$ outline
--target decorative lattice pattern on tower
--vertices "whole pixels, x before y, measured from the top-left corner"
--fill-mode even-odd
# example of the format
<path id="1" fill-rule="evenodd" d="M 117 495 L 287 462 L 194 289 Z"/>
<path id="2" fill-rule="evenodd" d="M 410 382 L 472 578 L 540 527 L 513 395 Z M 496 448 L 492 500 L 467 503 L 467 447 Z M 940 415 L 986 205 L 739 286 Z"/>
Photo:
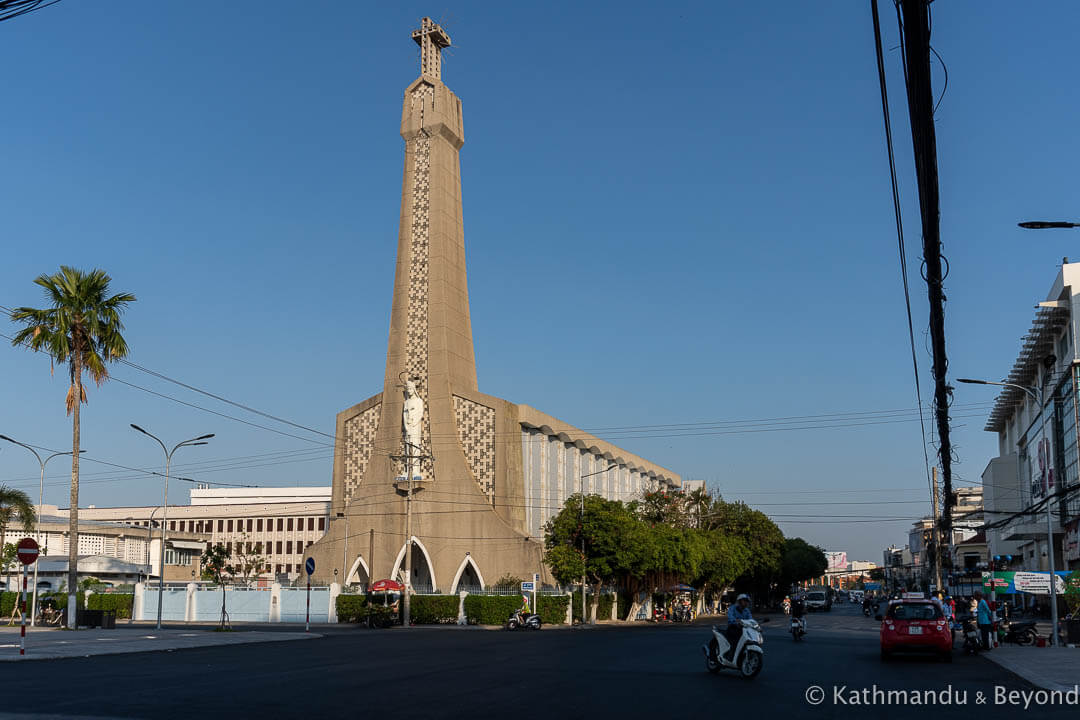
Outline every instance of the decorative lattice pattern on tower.
<path id="1" fill-rule="evenodd" d="M 377 404 L 348 420 L 344 423 L 343 452 L 343 464 L 344 498 L 346 502 L 350 500 L 363 479 L 366 468 L 372 453 L 379 424 L 381 404 Z"/>
<path id="2" fill-rule="evenodd" d="M 408 298 L 409 302 L 407 329 L 407 370 L 409 375 L 415 378 L 418 392 L 425 405 L 423 424 L 423 442 L 425 454 L 431 454 L 428 364 L 429 330 L 428 317 L 429 289 L 430 174 L 431 141 L 422 131 L 413 142 L 414 171 L 412 188 L 411 251 Z M 419 85 L 413 93 L 413 102 L 424 102 L 426 96 L 434 89 L 428 85 Z M 427 480 L 434 480 L 433 463 L 430 459 L 421 462 L 421 475 Z"/>
<path id="3" fill-rule="evenodd" d="M 458 436 L 469 466 L 476 481 L 489 500 L 494 504 L 495 466 L 495 410 L 462 397 L 453 396 Z"/>

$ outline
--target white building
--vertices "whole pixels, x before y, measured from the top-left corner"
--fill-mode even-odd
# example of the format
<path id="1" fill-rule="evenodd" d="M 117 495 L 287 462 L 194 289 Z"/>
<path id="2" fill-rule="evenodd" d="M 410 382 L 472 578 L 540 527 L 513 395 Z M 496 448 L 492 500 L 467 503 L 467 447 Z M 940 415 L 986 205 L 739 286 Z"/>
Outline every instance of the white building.
<path id="1" fill-rule="evenodd" d="M 208 544 L 222 544 L 233 552 L 243 543 L 245 548 L 266 558 L 269 568 L 262 576 L 283 574 L 294 580 L 302 575 L 304 550 L 325 534 L 328 525 L 331 494 L 331 487 L 289 487 L 285 488 L 237 488 L 221 489 L 195 488 L 190 491 L 190 505 L 169 506 L 166 513 L 161 506 L 132 506 L 80 509 L 80 520 L 116 521 L 149 529 L 151 519 L 156 529 L 167 515 L 167 540 L 171 533 L 193 533 L 198 540 L 200 552 Z M 167 569 L 166 579 L 173 579 Z"/>
<path id="2" fill-rule="evenodd" d="M 160 570 L 160 533 L 156 532 L 151 536 L 148 528 L 141 527 L 125 517 L 117 521 L 96 520 L 87 518 L 82 514 L 93 511 L 87 508 L 80 513 L 78 547 L 80 578 L 99 576 L 81 561 L 85 558 L 111 559 L 125 564 L 127 576 L 157 577 Z M 69 545 L 69 519 L 67 510 L 59 510 L 53 505 L 43 505 L 41 515 L 34 531 L 26 533 L 19 531 L 18 536 L 25 535 L 36 539 L 41 552 L 38 570 L 38 585 L 44 591 L 58 590 L 60 586 L 52 579 L 42 577 L 46 565 L 54 570 L 62 566 L 66 574 Z M 194 532 L 177 532 L 166 536 L 166 580 L 191 580 L 190 571 L 198 568 L 200 555 L 206 543 L 205 537 Z M 14 583 L 9 576 L 7 585 Z M 16 539 L 9 530 L 9 538 Z M 110 568 L 120 567 L 114 563 Z"/>
<path id="3" fill-rule="evenodd" d="M 1044 408 L 1020 388 L 1007 387 L 999 395 L 984 429 L 998 434 L 999 456 L 991 460 L 982 475 L 985 520 L 991 526 L 986 536 L 990 555 L 1014 555 L 1014 569 L 1044 570 L 1048 568 L 1046 505 L 1035 507 L 1049 495 L 1057 570 L 1076 566 L 1080 558 L 1078 547 L 1063 554 L 1062 540 L 1068 530 L 1075 534 L 1080 508 L 1080 494 L 1075 492 L 1062 503 L 1053 497 L 1056 492 L 1078 488 L 1078 455 L 1077 386 L 1080 381 L 1080 358 L 1076 350 L 1077 320 L 1080 303 L 1080 263 L 1064 263 L 1060 269 L 1044 302 L 1039 303 L 1031 328 L 1021 340 L 1022 347 L 1006 382 L 1040 389 L 1045 398 Z M 1032 509 L 1031 514 L 1015 515 Z"/>

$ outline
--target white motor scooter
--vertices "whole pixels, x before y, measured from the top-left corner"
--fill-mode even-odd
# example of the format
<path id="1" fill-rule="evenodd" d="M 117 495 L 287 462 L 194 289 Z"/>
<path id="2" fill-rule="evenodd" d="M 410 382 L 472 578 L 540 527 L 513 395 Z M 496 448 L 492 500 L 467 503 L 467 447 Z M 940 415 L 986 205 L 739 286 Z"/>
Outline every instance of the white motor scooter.
<path id="1" fill-rule="evenodd" d="M 799 642 L 806 633 L 806 623 L 804 617 L 795 617 L 793 616 L 790 621 L 790 631 L 793 637 L 794 641 Z"/>
<path id="2" fill-rule="evenodd" d="M 763 645 L 764 640 L 759 623 L 753 620 L 739 620 L 743 629 L 736 648 L 730 659 L 726 656 L 730 646 L 723 631 L 717 626 L 712 626 L 712 637 L 707 645 L 701 646 L 705 656 L 706 669 L 714 674 L 725 668 L 736 669 L 746 678 L 754 678 L 763 668 Z"/>

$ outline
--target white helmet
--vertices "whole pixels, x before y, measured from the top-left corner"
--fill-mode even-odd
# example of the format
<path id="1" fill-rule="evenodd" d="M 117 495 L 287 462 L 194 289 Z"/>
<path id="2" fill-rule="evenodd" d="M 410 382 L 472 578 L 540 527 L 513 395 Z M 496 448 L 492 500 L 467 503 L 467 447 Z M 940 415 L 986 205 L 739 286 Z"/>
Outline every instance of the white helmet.
<path id="1" fill-rule="evenodd" d="M 746 594 L 744 593 L 737 596 L 736 602 L 743 600 L 750 602 L 750 597 Z"/>

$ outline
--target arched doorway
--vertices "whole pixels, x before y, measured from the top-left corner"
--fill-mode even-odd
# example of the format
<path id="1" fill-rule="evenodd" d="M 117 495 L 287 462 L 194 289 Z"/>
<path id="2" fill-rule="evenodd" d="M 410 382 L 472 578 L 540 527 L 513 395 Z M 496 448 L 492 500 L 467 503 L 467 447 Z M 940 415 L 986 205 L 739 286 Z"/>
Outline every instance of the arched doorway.
<path id="1" fill-rule="evenodd" d="M 433 567 L 426 549 L 420 541 L 412 537 L 412 574 L 410 583 L 415 592 L 434 592 L 437 588 Z M 395 563 L 394 579 L 404 580 L 405 554 L 405 548 L 403 544 Z"/>
<path id="2" fill-rule="evenodd" d="M 462 590 L 470 592 L 476 592 L 483 589 L 485 584 L 482 576 L 477 565 L 471 556 L 467 554 L 458 569 L 452 587 L 451 593 L 456 594 Z"/>
<path id="3" fill-rule="evenodd" d="M 359 584 L 365 587 L 371 582 L 370 575 L 367 565 L 362 556 L 357 556 L 345 579 L 345 585 Z"/>

